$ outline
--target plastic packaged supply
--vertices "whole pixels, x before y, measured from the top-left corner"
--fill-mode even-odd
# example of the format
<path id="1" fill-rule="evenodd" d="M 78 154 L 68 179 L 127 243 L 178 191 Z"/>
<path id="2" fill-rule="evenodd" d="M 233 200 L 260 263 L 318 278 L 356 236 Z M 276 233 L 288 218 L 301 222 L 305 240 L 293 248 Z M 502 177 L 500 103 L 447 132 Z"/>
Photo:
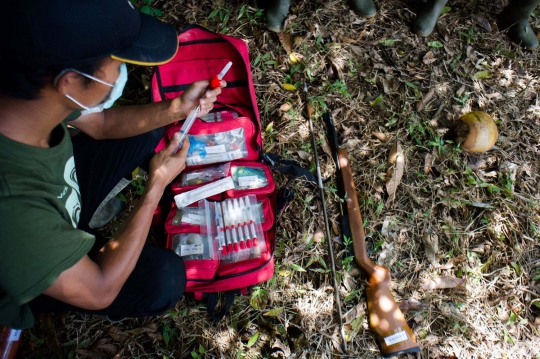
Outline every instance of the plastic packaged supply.
<path id="1" fill-rule="evenodd" d="M 212 248 L 213 245 L 209 239 L 207 234 L 197 233 L 182 233 L 178 234 L 174 234 L 172 238 L 172 250 L 185 260 L 193 260 L 214 259 L 214 252 Z"/>
<path id="2" fill-rule="evenodd" d="M 233 120 L 239 117 L 239 116 L 238 112 L 230 110 L 225 110 L 221 111 L 211 112 L 205 115 L 198 117 L 203 121 L 209 123 L 216 122 L 220 122 L 228 120 Z"/>
<path id="3" fill-rule="evenodd" d="M 177 186 L 182 187 L 201 184 L 209 182 L 227 177 L 230 169 L 231 164 L 229 162 L 222 164 L 209 166 L 207 167 L 185 172 L 181 174 L 180 180 Z"/>
<path id="4" fill-rule="evenodd" d="M 224 237 L 217 240 L 220 259 L 224 262 L 237 262 L 253 258 L 259 258 L 263 252 L 267 251 L 259 213 L 255 195 L 251 195 L 243 197 L 230 199 L 221 202 L 216 202 L 217 212 L 221 211 L 223 219 L 223 229 Z M 218 224 L 218 231 L 220 226 Z"/>
<path id="5" fill-rule="evenodd" d="M 230 189 L 234 188 L 234 182 L 230 176 L 220 180 L 210 183 L 187 192 L 181 193 L 173 197 L 178 208 L 182 208 L 199 201 L 203 199 L 226 191 Z"/>
<path id="6" fill-rule="evenodd" d="M 204 221 L 203 213 L 201 213 L 200 209 L 196 207 L 183 207 L 185 208 L 178 209 L 174 217 L 173 216 L 172 224 L 176 226 L 185 225 L 203 225 Z"/>
<path id="7" fill-rule="evenodd" d="M 190 166 L 208 164 L 231 161 L 236 159 L 247 158 L 248 154 L 243 128 L 239 128 L 213 134 L 201 135 L 188 135 L 190 146 L 185 165 Z"/>
<path id="8" fill-rule="evenodd" d="M 235 189 L 240 190 L 260 188 L 264 187 L 268 185 L 268 180 L 265 173 L 264 169 L 255 167 L 241 166 L 235 166 L 231 168 L 231 175 L 233 180 L 235 184 Z"/>

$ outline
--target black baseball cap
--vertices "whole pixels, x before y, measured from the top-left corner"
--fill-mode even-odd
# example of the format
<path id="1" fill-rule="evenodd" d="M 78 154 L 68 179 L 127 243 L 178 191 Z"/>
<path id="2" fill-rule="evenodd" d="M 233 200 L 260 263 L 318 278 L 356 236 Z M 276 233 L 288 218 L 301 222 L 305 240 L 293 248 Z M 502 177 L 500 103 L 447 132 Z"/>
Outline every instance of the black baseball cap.
<path id="1" fill-rule="evenodd" d="M 173 26 L 148 15 L 139 12 L 129 0 L 11 0 L 3 2 L 0 14 L 0 56 L 26 65 L 43 67 L 52 65 L 84 63 L 109 56 L 118 60 L 140 65 L 151 66 L 165 63 L 174 57 L 178 48 L 177 34 Z"/>

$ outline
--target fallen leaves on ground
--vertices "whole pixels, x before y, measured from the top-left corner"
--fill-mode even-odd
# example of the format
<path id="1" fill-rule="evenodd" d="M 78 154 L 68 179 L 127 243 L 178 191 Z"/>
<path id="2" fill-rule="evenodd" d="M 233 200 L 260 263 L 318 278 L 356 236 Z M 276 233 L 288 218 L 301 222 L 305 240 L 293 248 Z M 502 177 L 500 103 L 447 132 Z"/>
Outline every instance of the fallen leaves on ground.
<path id="1" fill-rule="evenodd" d="M 438 236 L 427 229 L 424 229 L 422 239 L 426 256 L 430 262 L 434 266 L 438 266 L 437 258 L 438 246 Z"/>
<path id="2" fill-rule="evenodd" d="M 425 279 L 421 281 L 421 288 L 425 290 L 442 289 L 449 289 L 461 287 L 465 284 L 466 280 L 465 278 L 459 278 L 452 276 L 445 276 L 432 279 Z"/>
<path id="3" fill-rule="evenodd" d="M 386 186 L 387 192 L 389 196 L 386 203 L 387 206 L 391 204 L 395 199 L 397 188 L 399 185 L 404 172 L 405 164 L 405 156 L 401 146 L 399 142 L 397 142 L 392 148 L 389 155 L 387 163 L 390 167 L 386 175 Z"/>

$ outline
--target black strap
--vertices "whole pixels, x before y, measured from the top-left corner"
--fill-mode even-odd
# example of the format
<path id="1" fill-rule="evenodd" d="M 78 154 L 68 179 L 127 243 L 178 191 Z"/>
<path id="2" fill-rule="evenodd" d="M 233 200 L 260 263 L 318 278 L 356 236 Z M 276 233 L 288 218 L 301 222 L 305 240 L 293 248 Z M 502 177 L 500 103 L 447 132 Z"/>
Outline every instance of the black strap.
<path id="1" fill-rule="evenodd" d="M 303 167 L 297 162 L 293 160 L 287 160 L 276 154 L 272 153 L 265 153 L 259 148 L 260 158 L 273 169 L 278 171 L 291 177 L 283 188 L 281 188 L 276 197 L 276 206 L 275 210 L 276 216 L 276 222 L 290 202 L 294 199 L 294 192 L 288 188 L 291 182 L 298 178 L 304 178 L 309 182 L 317 186 L 317 178 L 313 173 Z"/>
<path id="2" fill-rule="evenodd" d="M 234 301 L 235 296 L 241 294 L 240 289 L 225 292 L 226 297 L 226 301 L 223 310 L 217 313 L 215 312 L 218 300 L 218 293 L 209 293 L 208 296 L 207 307 L 207 311 L 212 320 L 217 321 L 221 320 L 226 316 L 230 309 Z"/>
<path id="3" fill-rule="evenodd" d="M 166 100 L 164 91 L 163 90 L 162 82 L 161 78 L 160 69 L 158 65 L 155 70 L 155 73 L 158 85 L 159 90 L 161 97 L 161 101 L 165 101 Z"/>
<path id="4" fill-rule="evenodd" d="M 164 93 L 167 93 L 184 91 L 192 85 L 192 83 L 188 83 L 190 84 L 180 84 L 165 86 L 164 85 L 162 89 Z M 248 81 L 246 80 L 238 80 L 234 81 L 229 81 L 228 80 L 226 89 L 242 87 L 247 87 L 248 85 Z"/>
<path id="5" fill-rule="evenodd" d="M 316 177 L 313 173 L 308 170 L 304 168 L 297 162 L 293 160 L 287 160 L 276 154 L 270 153 L 261 153 L 261 156 L 264 162 L 271 166 L 271 168 L 276 170 L 282 173 L 292 176 L 291 180 L 297 178 L 304 177 L 308 181 L 315 184 L 317 183 Z M 280 164 L 282 166 L 277 166 Z M 290 183 L 290 179 L 289 182 L 287 185 Z"/>
<path id="6" fill-rule="evenodd" d="M 280 217 L 282 213 L 288 205 L 294 198 L 294 192 L 289 189 L 290 188 L 284 187 L 280 189 L 280 190 L 276 196 L 276 222 L 279 217 Z"/>

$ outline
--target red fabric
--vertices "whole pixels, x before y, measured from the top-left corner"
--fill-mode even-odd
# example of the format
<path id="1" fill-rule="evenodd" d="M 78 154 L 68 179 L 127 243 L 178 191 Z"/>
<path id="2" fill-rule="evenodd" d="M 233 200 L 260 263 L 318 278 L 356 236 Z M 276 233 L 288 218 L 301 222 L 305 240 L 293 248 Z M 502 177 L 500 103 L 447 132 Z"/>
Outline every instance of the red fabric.
<path id="1" fill-rule="evenodd" d="M 208 200 L 221 200 L 253 194 L 262 202 L 265 220 L 262 224 L 266 249 L 260 257 L 232 263 L 222 263 L 218 260 L 186 260 L 187 287 L 185 292 L 193 292 L 196 299 L 202 299 L 202 294 L 240 289 L 245 293 L 250 286 L 272 279 L 274 271 L 274 229 L 275 183 L 269 168 L 259 160 L 259 151 L 262 147 L 260 120 L 251 73 L 249 56 L 247 46 L 243 40 L 225 35 L 217 34 L 196 25 L 191 25 L 178 36 L 180 46 L 177 54 L 169 63 L 158 66 L 152 79 L 152 98 L 154 102 L 172 99 L 181 95 L 188 86 L 195 81 L 211 78 L 218 74 L 230 60 L 234 63 L 223 79 L 229 83 L 218 97 L 215 108 L 226 107 L 238 112 L 240 117 L 215 123 L 206 123 L 201 120 L 196 120 L 189 134 L 201 134 L 216 133 L 241 126 L 246 136 L 248 156 L 234 161 L 232 165 L 247 165 L 264 168 L 270 184 L 262 189 L 230 191 L 214 196 Z M 168 235 L 166 248 L 172 248 L 172 236 L 177 233 L 198 233 L 200 228 L 193 226 L 173 226 L 172 221 L 177 209 L 173 207 L 166 220 L 165 228 Z M 161 142 L 156 151 L 164 148 L 169 138 L 180 129 L 181 123 L 169 125 Z M 176 180 L 172 186 L 173 193 L 180 193 L 198 186 L 179 187 Z"/>
<path id="2" fill-rule="evenodd" d="M 210 79 L 221 71 L 228 61 L 232 61 L 233 65 L 224 77 L 225 81 L 232 83 L 243 81 L 248 85 L 244 87 L 234 87 L 224 88 L 218 98 L 217 106 L 222 102 L 242 115 L 252 119 L 256 124 L 260 125 L 260 119 L 250 67 L 249 55 L 247 46 L 243 40 L 229 36 L 215 33 L 193 24 L 179 35 L 179 49 L 175 57 L 167 63 L 159 66 L 152 79 L 152 100 L 156 102 L 176 98 L 182 94 L 183 90 L 173 91 L 170 86 L 188 85 L 199 80 Z M 164 137 L 156 149 L 156 152 L 164 148 L 167 142 Z M 254 141 L 260 145 L 262 144 L 260 129 Z M 212 42 L 220 39 L 224 42 Z"/>

